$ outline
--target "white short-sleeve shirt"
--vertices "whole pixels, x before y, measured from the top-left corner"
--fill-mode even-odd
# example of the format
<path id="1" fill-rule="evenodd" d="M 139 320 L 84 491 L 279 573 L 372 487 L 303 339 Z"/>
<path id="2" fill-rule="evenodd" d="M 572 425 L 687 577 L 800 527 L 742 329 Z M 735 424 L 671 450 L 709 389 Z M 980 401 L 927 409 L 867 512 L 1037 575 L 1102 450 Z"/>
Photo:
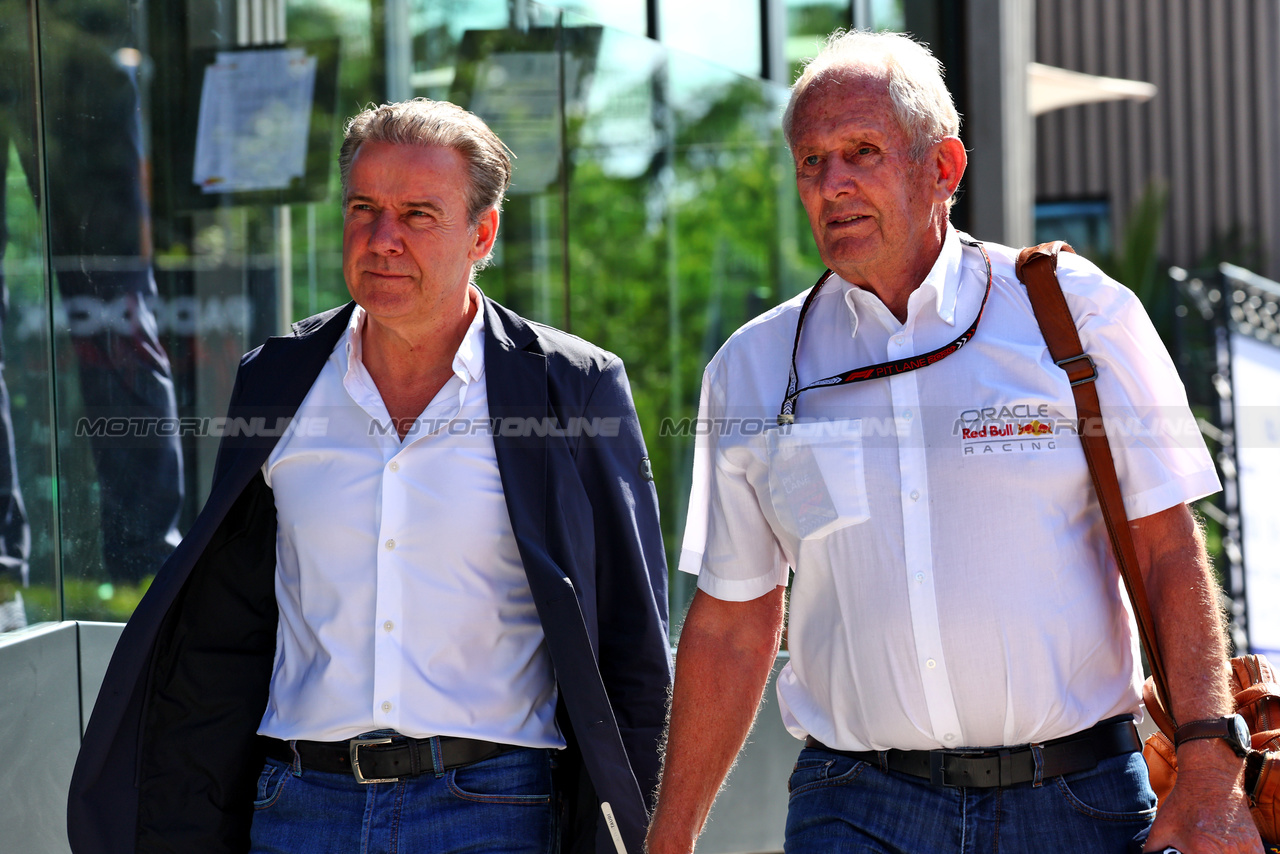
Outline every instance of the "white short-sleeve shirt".
<path id="1" fill-rule="evenodd" d="M 991 293 L 974 337 L 957 352 L 927 367 L 884 379 L 804 392 L 798 397 L 794 427 L 777 427 L 803 294 L 750 322 L 734 334 L 706 368 L 699 414 L 691 500 L 679 569 L 699 575 L 698 588 L 719 599 L 743 601 L 791 581 L 787 663 L 777 682 L 784 723 L 796 737 L 811 735 L 835 749 L 927 749 L 1020 744 L 1068 735 L 1109 716 L 1137 710 L 1141 673 L 1134 630 L 1074 424 L 1075 406 L 1068 380 L 1050 357 L 1008 247 L 985 243 L 993 268 Z M 1209 494 L 1221 488 L 1173 364 L 1135 295 L 1077 256 L 1063 254 L 1058 273 L 1087 353 L 1098 363 L 1098 387 L 1128 514 L 1136 519 Z M 979 313 L 987 278 L 983 257 L 948 228 L 942 251 L 927 278 L 910 298 L 906 323 L 899 323 L 874 295 L 832 276 L 806 316 L 797 364 L 800 384 L 877 363 L 924 354 L 957 338 Z"/>

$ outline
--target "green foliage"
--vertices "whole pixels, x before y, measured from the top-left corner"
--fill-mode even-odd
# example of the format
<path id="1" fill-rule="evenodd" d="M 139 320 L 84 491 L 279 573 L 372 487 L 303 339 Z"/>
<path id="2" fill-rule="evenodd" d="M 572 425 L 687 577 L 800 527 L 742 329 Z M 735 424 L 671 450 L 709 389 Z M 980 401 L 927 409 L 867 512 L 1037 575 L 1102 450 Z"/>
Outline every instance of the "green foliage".
<path id="1" fill-rule="evenodd" d="M 33 585 L 22 591 L 26 612 L 31 622 L 68 618 L 87 621 L 126 622 L 151 584 L 152 578 L 148 577 L 137 585 L 126 585 L 105 583 L 95 580 L 64 578 L 62 589 L 63 600 L 60 608 L 57 590 L 49 585 Z"/>
<path id="2" fill-rule="evenodd" d="M 1159 241 L 1167 208 L 1168 190 L 1162 183 L 1153 181 L 1144 190 L 1129 213 L 1124 230 L 1116 250 L 1108 257 L 1100 259 L 1099 265 L 1108 275 L 1126 285 L 1134 292 L 1154 317 L 1157 303 L 1162 303 L 1167 280 L 1158 264 Z"/>
<path id="3" fill-rule="evenodd" d="M 749 318 L 810 285 L 821 268 L 801 214 L 797 222 L 789 159 L 781 142 L 775 111 L 760 83 L 737 78 L 708 86 L 675 109 L 674 145 L 657 153 L 649 171 L 635 178 L 610 177 L 606 152 L 579 152 L 569 191 L 569 234 L 573 331 L 619 354 L 625 361 L 663 507 L 664 534 L 672 561 L 678 553 L 688 491 L 693 437 L 663 435 L 662 423 L 696 415 L 702 369 L 726 337 Z"/>
<path id="4" fill-rule="evenodd" d="M 1225 230 L 1215 233 L 1211 239 L 1208 251 L 1198 260 L 1197 267 L 1201 269 L 1215 269 L 1222 263 L 1228 263 L 1255 271 L 1266 269 L 1266 251 L 1264 243 L 1255 235 L 1250 235 L 1242 225 L 1237 224 Z"/>

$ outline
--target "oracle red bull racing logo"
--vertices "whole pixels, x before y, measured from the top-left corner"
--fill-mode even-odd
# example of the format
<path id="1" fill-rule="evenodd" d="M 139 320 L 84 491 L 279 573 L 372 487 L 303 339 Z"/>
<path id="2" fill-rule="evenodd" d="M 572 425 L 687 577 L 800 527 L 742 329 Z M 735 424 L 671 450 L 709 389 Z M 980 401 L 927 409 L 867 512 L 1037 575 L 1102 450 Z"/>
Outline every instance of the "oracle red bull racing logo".
<path id="1" fill-rule="evenodd" d="M 966 456 L 980 456 L 998 454 L 1035 452 L 1056 450 L 1058 446 L 1059 419 L 1054 418 L 1047 403 L 994 406 L 963 410 L 955 423 L 955 430 L 960 436 L 962 453 Z"/>

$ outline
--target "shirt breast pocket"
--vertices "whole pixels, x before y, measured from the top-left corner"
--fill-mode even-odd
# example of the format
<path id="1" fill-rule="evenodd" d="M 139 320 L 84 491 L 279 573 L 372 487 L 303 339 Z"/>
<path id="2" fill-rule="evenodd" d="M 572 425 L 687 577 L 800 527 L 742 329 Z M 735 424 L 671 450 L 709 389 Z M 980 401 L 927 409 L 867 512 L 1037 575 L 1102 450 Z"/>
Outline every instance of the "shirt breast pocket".
<path id="1" fill-rule="evenodd" d="M 820 539 L 843 527 L 867 521 L 870 517 L 865 485 L 864 460 L 860 420 L 797 422 L 765 433 L 768 456 L 770 497 L 780 524 L 790 534 L 800 539 Z"/>

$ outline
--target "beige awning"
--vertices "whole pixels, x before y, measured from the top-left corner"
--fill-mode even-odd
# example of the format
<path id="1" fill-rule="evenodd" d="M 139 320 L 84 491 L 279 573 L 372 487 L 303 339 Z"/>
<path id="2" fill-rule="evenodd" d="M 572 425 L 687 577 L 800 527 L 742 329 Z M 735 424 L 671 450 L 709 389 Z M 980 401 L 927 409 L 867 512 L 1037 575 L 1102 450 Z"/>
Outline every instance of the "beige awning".
<path id="1" fill-rule="evenodd" d="M 1057 109 L 1080 104 L 1116 100 L 1147 101 L 1156 95 L 1157 88 L 1154 84 L 1141 81 L 1092 75 L 1033 62 L 1028 64 L 1028 100 L 1030 112 L 1035 116 Z"/>

